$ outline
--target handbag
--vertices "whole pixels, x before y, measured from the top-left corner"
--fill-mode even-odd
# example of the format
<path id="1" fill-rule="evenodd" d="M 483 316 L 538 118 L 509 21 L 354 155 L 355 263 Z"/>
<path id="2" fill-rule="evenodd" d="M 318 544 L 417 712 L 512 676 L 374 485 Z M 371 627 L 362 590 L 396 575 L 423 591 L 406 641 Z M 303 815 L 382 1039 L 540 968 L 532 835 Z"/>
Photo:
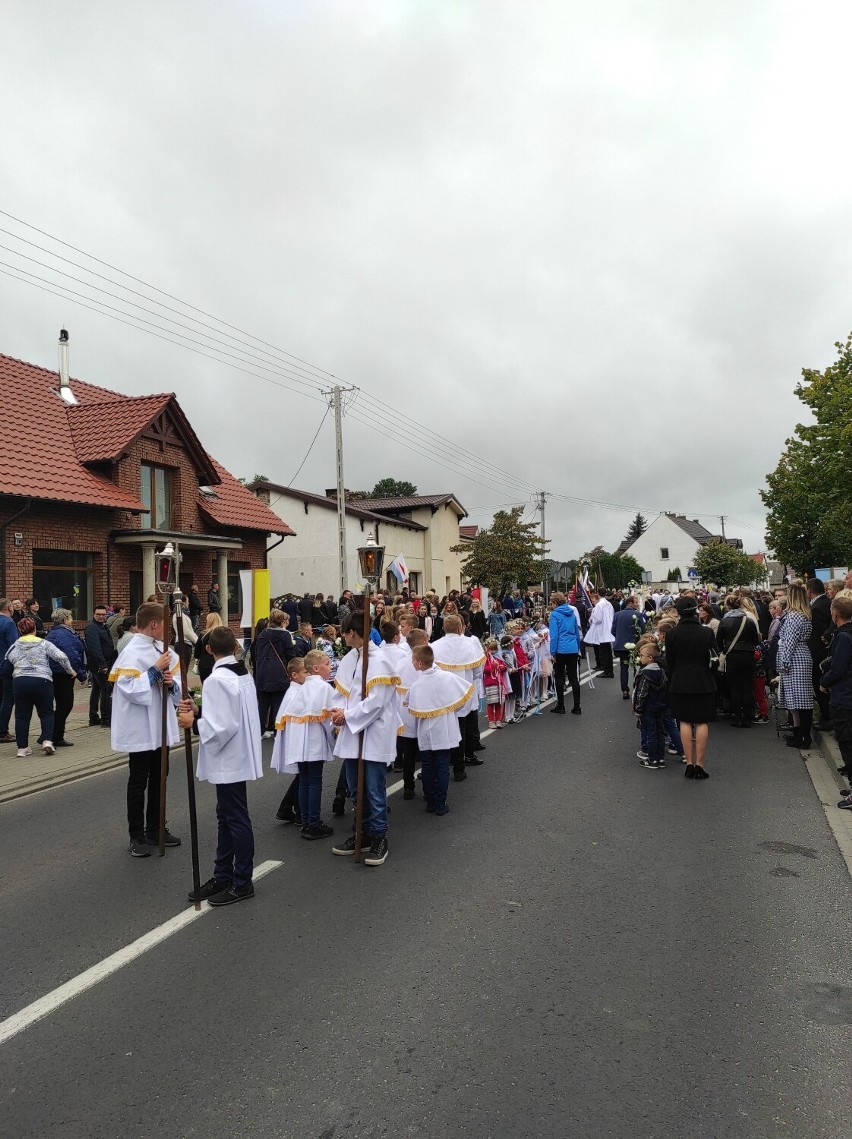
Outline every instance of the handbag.
<path id="1" fill-rule="evenodd" d="M 726 670 L 726 658 L 728 653 L 734 649 L 744 630 L 746 623 L 749 619 L 748 617 L 743 617 L 742 622 L 735 637 L 726 651 L 718 653 L 717 663 L 717 667 L 720 674 L 724 674 Z"/>

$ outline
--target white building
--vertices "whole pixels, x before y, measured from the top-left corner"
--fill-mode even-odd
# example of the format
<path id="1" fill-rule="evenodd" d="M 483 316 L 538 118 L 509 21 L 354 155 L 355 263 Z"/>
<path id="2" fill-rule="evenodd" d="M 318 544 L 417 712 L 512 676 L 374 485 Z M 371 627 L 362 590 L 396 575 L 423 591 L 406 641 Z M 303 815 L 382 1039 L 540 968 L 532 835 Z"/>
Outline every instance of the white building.
<path id="1" fill-rule="evenodd" d="M 372 531 L 378 544 L 385 546 L 385 566 L 401 553 L 409 571 L 409 590 L 421 594 L 432 587 L 442 594 L 461 586 L 461 557 L 449 548 L 459 542 L 459 519 L 468 515 L 452 494 L 399 499 L 353 500 L 345 506 L 347 566 L 347 587 L 352 588 L 360 581 L 357 551 Z M 250 488 L 280 518 L 290 517 L 295 536 L 269 550 L 267 562 L 270 573 L 270 592 L 273 597 L 289 592 L 297 595 L 320 592 L 337 596 L 340 591 L 338 551 L 337 505 L 335 493 L 315 494 L 261 480 Z M 399 588 L 396 578 L 388 572 L 384 584 L 393 593 Z"/>
<path id="2" fill-rule="evenodd" d="M 629 545 L 621 544 L 616 553 L 630 555 L 647 571 L 651 573 L 653 582 L 666 582 L 670 571 L 680 569 L 680 580 L 687 580 L 690 569 L 694 569 L 696 552 L 707 542 L 714 539 L 722 540 L 720 535 L 714 535 L 696 519 L 688 519 L 684 514 L 664 513 L 651 522 L 643 534 Z M 727 543 L 742 550 L 742 541 L 737 538 L 726 538 Z"/>

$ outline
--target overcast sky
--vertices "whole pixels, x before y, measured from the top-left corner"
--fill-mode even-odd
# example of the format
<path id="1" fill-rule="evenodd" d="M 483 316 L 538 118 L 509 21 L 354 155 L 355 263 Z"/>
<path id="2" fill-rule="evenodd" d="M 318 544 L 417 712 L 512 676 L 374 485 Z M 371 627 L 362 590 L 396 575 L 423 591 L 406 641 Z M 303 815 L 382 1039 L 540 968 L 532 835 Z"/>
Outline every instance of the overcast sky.
<path id="1" fill-rule="evenodd" d="M 593 0 L 299 0 L 108 3 L 7 0 L 3 7 L 4 62 L 0 75 L 0 209 L 210 314 L 363 390 L 345 421 L 346 485 L 366 489 L 385 476 L 411 479 L 422 493 L 453 491 L 480 525 L 501 505 L 526 502 L 537 487 L 549 491 L 547 530 L 553 557 L 575 557 L 596 544 L 617 547 L 635 513 L 674 509 L 743 537 L 748 551 L 763 550 L 763 511 L 757 492 L 804 409 L 792 392 L 803 366 L 825 367 L 852 326 L 848 49 L 852 12 L 848 2 Z M 256 347 L 229 345 L 252 376 L 0 274 L 0 351 L 54 369 L 58 329 L 71 330 L 72 375 L 131 394 L 173 390 L 207 449 L 236 474 L 290 483 L 324 414 L 324 402 L 282 373 L 260 372 Z M 20 236 L 83 264 L 81 256 L 1 215 L 1 261 L 94 296 L 91 275 L 81 287 L 55 272 L 82 273 L 19 241 Z M 319 491 L 335 483 L 333 427 L 328 416 L 294 486 Z M 620 505 L 621 509 L 578 503 L 558 495 Z"/>

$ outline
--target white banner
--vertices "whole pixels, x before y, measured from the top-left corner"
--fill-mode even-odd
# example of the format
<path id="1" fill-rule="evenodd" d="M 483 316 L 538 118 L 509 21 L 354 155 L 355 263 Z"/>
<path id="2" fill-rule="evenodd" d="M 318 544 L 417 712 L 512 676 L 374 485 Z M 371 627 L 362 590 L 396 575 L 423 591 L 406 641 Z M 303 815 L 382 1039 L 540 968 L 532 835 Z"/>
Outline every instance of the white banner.
<path id="1" fill-rule="evenodd" d="M 240 620 L 240 627 L 245 628 L 252 628 L 254 623 L 253 618 L 253 577 L 251 569 L 239 570 L 239 575 L 242 598 L 242 614 Z"/>

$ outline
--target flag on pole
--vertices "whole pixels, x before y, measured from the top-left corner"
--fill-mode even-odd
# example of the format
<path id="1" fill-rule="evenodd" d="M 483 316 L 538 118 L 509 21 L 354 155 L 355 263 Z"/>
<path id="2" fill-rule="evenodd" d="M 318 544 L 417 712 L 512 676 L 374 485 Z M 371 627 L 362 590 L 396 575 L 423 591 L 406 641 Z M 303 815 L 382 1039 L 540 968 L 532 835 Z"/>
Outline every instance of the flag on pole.
<path id="1" fill-rule="evenodd" d="M 409 578 L 409 572 L 402 554 L 398 554 L 393 560 L 388 567 L 390 572 L 394 575 L 400 584 L 407 582 Z"/>

